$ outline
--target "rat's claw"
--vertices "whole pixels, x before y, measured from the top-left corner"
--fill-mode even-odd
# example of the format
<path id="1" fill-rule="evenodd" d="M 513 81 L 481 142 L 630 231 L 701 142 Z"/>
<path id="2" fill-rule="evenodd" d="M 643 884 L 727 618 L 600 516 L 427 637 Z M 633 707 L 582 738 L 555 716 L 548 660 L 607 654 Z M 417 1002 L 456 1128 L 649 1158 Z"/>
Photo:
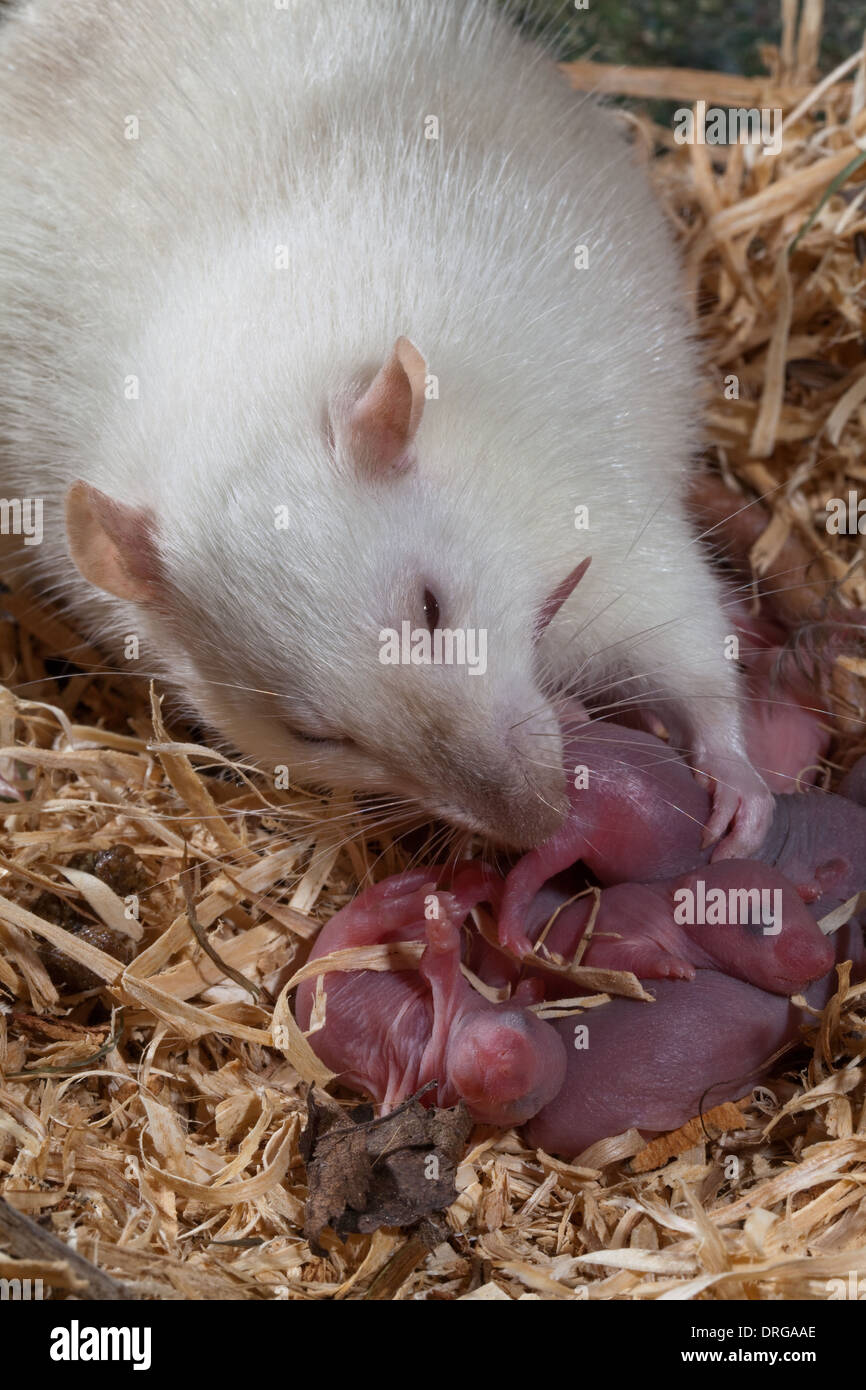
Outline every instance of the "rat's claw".
<path id="1" fill-rule="evenodd" d="M 533 946 L 528 936 L 518 921 L 500 918 L 497 929 L 499 945 L 520 960 L 533 953 Z"/>
<path id="2" fill-rule="evenodd" d="M 701 847 L 706 848 L 718 841 L 711 857 L 712 862 L 725 859 L 747 859 L 754 855 L 766 838 L 772 823 L 774 806 L 772 794 L 762 779 L 745 759 L 735 761 L 726 759 L 723 763 L 706 768 L 713 781 L 713 801 L 711 814 L 706 824 Z"/>

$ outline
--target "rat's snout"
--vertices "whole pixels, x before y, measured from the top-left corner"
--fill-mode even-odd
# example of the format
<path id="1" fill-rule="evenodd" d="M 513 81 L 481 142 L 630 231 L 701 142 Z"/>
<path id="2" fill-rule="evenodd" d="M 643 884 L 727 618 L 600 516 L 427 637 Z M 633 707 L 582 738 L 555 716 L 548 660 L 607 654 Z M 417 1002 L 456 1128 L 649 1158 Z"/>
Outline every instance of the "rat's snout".
<path id="1" fill-rule="evenodd" d="M 529 790 L 529 803 L 521 805 L 512 802 L 502 805 L 500 814 L 494 821 L 491 817 L 491 827 L 494 838 L 507 847 L 525 851 L 538 847 L 550 839 L 563 824 L 568 808 L 563 778 L 547 778 L 543 787 L 537 786 L 537 779 L 530 779 L 523 795 Z"/>
<path id="2" fill-rule="evenodd" d="M 527 850 L 543 843 L 561 827 L 569 808 L 563 759 L 563 736 L 557 712 L 529 677 L 519 680 L 509 672 L 503 680 L 491 675 L 487 683 L 440 681 L 437 688 L 425 681 L 421 689 L 415 673 L 401 683 L 393 727 L 393 764 L 395 784 L 404 796 L 408 792 L 436 816 L 483 835 L 507 849 Z"/>
<path id="3" fill-rule="evenodd" d="M 551 710 L 549 719 L 543 715 L 529 720 L 494 725 L 487 738 L 484 731 L 473 739 L 470 747 L 449 749 L 450 766 L 446 780 L 455 817 L 459 809 L 474 828 L 506 848 L 526 851 L 545 842 L 561 827 L 569 807 L 563 763 L 563 747 L 558 721 Z"/>
<path id="4" fill-rule="evenodd" d="M 467 1104 L 476 1120 L 499 1125 L 522 1124 L 556 1096 L 565 1079 L 566 1059 L 563 1045 L 555 1029 L 524 1010 L 505 1006 L 497 1010 L 478 1010 L 457 1026 L 448 1044 L 447 1067 L 449 1081 Z"/>
<path id="5" fill-rule="evenodd" d="M 533 711 L 530 717 L 516 719 L 509 726 L 506 743 L 511 765 L 520 782 L 504 819 L 511 831 L 508 843 L 519 849 L 530 849 L 542 844 L 561 827 L 569 808 L 564 767 L 562 733 L 558 717 L 551 706 L 545 705 Z"/>
<path id="6" fill-rule="evenodd" d="M 503 848 L 518 851 L 526 851 L 546 842 L 562 825 L 568 810 L 564 775 L 549 774 L 542 778 L 530 775 L 516 764 L 496 776 L 482 771 L 473 785 L 463 783 L 459 790 L 452 781 L 452 803 L 448 810 L 449 818 L 462 821 Z"/>

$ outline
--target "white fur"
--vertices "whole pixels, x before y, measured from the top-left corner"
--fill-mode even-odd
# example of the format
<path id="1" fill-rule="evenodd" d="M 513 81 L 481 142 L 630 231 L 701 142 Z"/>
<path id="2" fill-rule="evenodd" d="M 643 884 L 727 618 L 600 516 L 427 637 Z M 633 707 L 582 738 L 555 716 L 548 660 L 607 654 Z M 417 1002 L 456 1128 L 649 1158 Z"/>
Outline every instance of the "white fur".
<path id="1" fill-rule="evenodd" d="M 34 0 L 0 27 L 0 183 L 5 201 L 0 238 L 0 423 L 4 493 L 46 497 L 46 541 L 32 561 L 98 640 L 144 633 L 143 668 L 166 672 L 210 721 L 245 751 L 329 783 L 392 791 L 509 840 L 534 838 L 551 824 L 543 803 L 562 804 L 556 721 L 540 694 L 531 625 L 544 598 L 586 552 L 593 564 L 542 643 L 548 672 L 597 690 L 633 673 L 672 699 L 672 721 L 700 749 L 741 751 L 734 671 L 725 659 L 718 585 L 683 520 L 683 477 L 696 441 L 696 353 L 681 305 L 678 267 L 662 217 L 610 114 L 578 96 L 496 10 L 474 0 L 297 0 L 284 10 L 269 0 Z M 72 570 L 61 517 L 64 492 L 76 477 L 156 513 L 167 572 L 186 600 L 168 619 L 99 595 Z M 333 399 L 382 363 L 401 332 L 418 344 L 441 387 L 422 417 L 415 469 L 375 486 L 329 450 L 323 420 Z M 381 667 L 377 632 L 417 613 L 425 584 L 440 597 L 443 626 L 488 627 L 488 676 L 478 680 L 457 669 Z M 298 744 L 281 732 L 280 715 L 308 731 L 354 738 L 358 749 Z M 574 507 L 589 504 L 591 531 L 574 530 Z M 289 505 L 291 530 L 274 529 L 274 507 Z M 574 269 L 574 247 L 589 246 L 589 270 Z M 127 376 L 140 378 L 140 400 L 124 399 Z M 139 117 L 140 139 L 123 138 L 128 115 Z M 439 141 L 423 138 L 428 115 L 439 118 Z M 275 246 L 288 247 L 289 269 L 274 269 Z"/>

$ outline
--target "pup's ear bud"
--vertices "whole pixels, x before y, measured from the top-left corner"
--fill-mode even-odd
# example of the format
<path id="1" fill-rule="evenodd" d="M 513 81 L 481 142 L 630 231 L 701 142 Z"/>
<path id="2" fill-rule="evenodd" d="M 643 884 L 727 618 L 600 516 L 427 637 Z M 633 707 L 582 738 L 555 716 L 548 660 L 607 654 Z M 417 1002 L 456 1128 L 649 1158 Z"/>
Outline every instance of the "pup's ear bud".
<path id="1" fill-rule="evenodd" d="M 70 487 L 66 500 L 66 523 L 70 555 L 84 578 L 97 587 L 120 598 L 142 604 L 157 601 L 164 591 L 160 561 L 154 538 L 155 523 L 147 510 L 118 502 L 83 480 L 78 480 Z"/>

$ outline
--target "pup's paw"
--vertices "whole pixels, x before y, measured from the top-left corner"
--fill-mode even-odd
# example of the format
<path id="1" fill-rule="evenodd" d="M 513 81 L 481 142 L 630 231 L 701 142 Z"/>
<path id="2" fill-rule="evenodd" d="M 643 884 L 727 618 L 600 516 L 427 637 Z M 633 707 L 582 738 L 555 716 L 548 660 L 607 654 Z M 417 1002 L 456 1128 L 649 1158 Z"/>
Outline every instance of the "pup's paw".
<path id="1" fill-rule="evenodd" d="M 678 955 L 664 943 L 647 936 L 642 938 L 625 938 L 618 940 L 606 940 L 594 937 L 582 964 L 597 968 L 631 972 L 641 979 L 675 979 L 689 981 L 693 980 L 697 969 L 690 961 Z"/>

